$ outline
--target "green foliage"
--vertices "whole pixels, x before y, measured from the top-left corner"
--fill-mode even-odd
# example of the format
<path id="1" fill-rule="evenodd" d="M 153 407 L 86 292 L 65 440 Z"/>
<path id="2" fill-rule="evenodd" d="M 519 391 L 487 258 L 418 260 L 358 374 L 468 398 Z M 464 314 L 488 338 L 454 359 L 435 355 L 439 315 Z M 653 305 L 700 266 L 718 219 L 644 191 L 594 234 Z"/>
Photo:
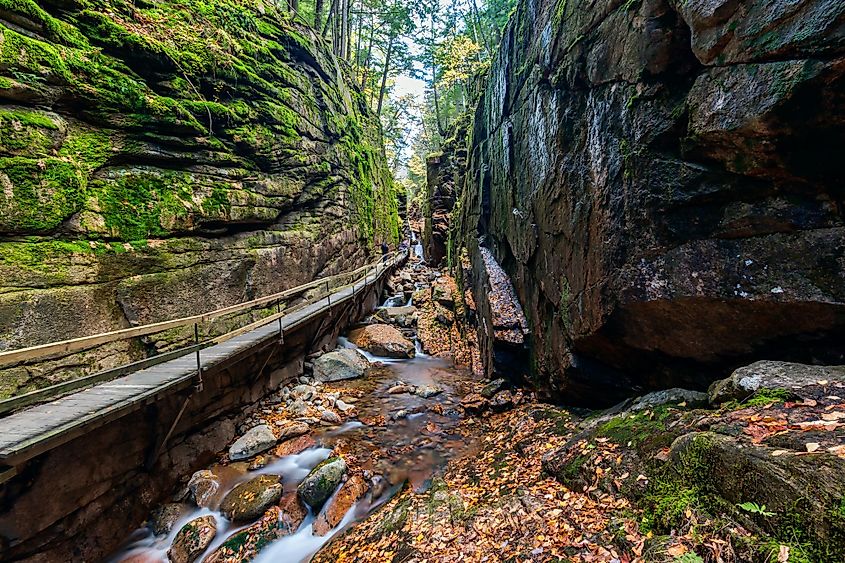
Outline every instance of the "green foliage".
<path id="1" fill-rule="evenodd" d="M 768 389 L 764 388 L 759 390 L 749 399 L 745 402 L 745 406 L 764 406 L 773 403 L 781 403 L 793 398 L 794 394 L 784 389 Z"/>
<path id="2" fill-rule="evenodd" d="M 760 505 L 753 502 L 745 502 L 737 505 L 742 509 L 750 513 L 759 515 L 767 517 L 776 515 L 775 513 L 766 510 L 766 504 Z"/>
<path id="3" fill-rule="evenodd" d="M 694 552 L 688 552 L 674 558 L 674 563 L 704 563 L 704 560 L 698 555 Z"/>

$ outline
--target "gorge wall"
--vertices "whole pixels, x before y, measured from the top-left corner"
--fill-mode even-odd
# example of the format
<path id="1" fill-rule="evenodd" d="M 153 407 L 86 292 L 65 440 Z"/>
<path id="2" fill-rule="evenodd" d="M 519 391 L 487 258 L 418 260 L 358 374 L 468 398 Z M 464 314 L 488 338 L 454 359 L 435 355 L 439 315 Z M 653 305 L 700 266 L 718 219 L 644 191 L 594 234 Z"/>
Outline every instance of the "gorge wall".
<path id="1" fill-rule="evenodd" d="M 0 351 L 203 312 L 272 293 L 365 263 L 375 235 L 398 241 L 397 197 L 384 158 L 379 126 L 346 70 L 320 38 L 269 3 L 232 0 L 165 2 L 112 0 L 94 3 L 78 0 L 0 2 Z M 108 368 L 168 347 L 190 335 L 177 333 L 142 342 L 110 345 L 62 360 L 0 371 L 0 397 L 43 386 L 98 368 Z"/>
<path id="2" fill-rule="evenodd" d="M 809 0 L 801 3 L 717 0 L 524 0 L 511 18 L 476 111 L 469 141 L 467 179 L 461 199 L 462 239 L 476 270 L 485 268 L 481 248 L 488 248 L 512 279 L 531 331 L 526 342 L 534 384 L 558 400 L 606 405 L 644 389 L 674 386 L 701 388 L 738 365 L 762 358 L 830 363 L 843 362 L 845 335 L 845 172 L 840 160 L 845 137 L 845 4 L 834 0 Z M 496 347 L 494 332 L 478 329 L 482 348 Z M 476 287 L 476 302 L 486 298 L 483 287 Z M 480 327 L 494 325 L 481 311 Z"/>

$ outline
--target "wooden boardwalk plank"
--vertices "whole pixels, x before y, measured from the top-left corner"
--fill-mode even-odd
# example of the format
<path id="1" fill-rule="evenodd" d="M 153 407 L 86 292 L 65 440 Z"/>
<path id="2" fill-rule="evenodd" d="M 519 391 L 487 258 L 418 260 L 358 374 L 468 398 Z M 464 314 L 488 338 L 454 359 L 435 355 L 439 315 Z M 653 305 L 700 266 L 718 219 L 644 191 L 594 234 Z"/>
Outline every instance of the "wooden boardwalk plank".
<path id="1" fill-rule="evenodd" d="M 61 444 L 87 430 L 95 428 L 98 421 L 102 423 L 111 416 L 118 416 L 124 411 L 129 412 L 145 401 L 190 384 L 196 373 L 196 355 L 191 353 L 186 355 L 71 394 L 48 403 L 34 406 L 0 419 L 0 460 L 7 462 L 20 461 Z M 375 282 L 380 276 L 368 283 L 340 288 L 330 296 L 292 310 L 278 319 L 200 351 L 200 362 L 203 369 L 210 368 L 226 360 L 263 344 L 279 336 L 279 320 L 284 330 L 296 327 L 319 313 L 346 302 L 361 290 Z"/>

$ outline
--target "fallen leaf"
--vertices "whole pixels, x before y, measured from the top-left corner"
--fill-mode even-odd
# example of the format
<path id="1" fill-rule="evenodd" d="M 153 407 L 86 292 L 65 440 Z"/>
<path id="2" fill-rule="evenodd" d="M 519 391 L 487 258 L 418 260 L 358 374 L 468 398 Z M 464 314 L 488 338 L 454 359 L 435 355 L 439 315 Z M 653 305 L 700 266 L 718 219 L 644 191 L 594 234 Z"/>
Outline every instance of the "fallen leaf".
<path id="1" fill-rule="evenodd" d="M 675 557 L 679 557 L 687 552 L 687 548 L 682 544 L 677 544 L 667 548 L 667 552 L 670 556 Z"/>
<path id="2" fill-rule="evenodd" d="M 810 443 L 806 443 L 805 445 L 807 452 L 812 453 L 816 451 L 820 448 L 820 443 L 811 442 Z"/>
<path id="3" fill-rule="evenodd" d="M 784 545 L 780 545 L 777 560 L 778 563 L 788 563 L 789 559 L 789 555 L 790 549 L 789 547 Z"/>

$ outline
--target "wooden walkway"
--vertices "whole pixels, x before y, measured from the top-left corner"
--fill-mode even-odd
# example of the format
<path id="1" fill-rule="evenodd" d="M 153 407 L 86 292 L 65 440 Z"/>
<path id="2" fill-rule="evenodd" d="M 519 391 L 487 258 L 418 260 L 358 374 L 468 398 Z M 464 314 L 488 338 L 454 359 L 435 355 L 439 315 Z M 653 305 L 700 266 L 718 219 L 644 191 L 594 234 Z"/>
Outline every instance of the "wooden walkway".
<path id="1" fill-rule="evenodd" d="M 157 399 L 162 396 L 194 385 L 197 381 L 197 356 L 192 353 L 72 394 L 45 404 L 35 406 L 0 419 L 0 465 L 15 466 Z M 202 349 L 200 353 L 200 363 L 203 372 L 229 358 L 263 344 L 305 323 L 336 306 L 346 302 L 372 285 L 392 268 L 384 267 L 375 276 L 371 275 L 318 300 L 298 308 L 278 318 L 270 318 L 265 325 L 236 336 L 224 342 Z M 0 468 L 0 483 L 14 476 L 14 470 Z M 391 260 L 390 267 L 399 260 Z"/>

